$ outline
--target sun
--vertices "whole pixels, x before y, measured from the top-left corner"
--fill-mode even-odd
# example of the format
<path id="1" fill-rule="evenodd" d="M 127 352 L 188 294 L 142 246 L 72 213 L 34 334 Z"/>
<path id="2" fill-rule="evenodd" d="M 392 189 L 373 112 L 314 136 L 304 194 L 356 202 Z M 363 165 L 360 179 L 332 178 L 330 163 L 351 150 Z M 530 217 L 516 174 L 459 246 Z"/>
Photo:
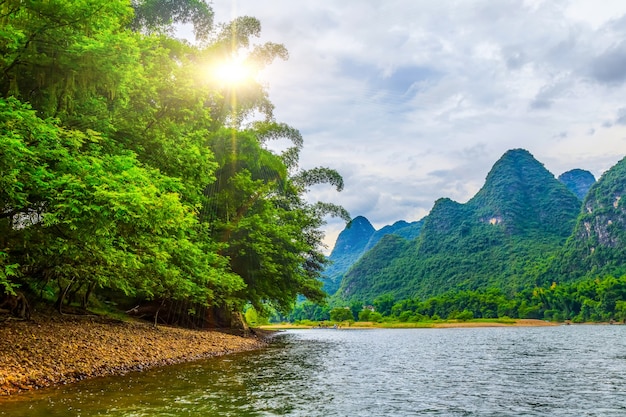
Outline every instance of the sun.
<path id="1" fill-rule="evenodd" d="M 250 82 L 253 78 L 253 73 L 252 68 L 241 59 L 230 59 L 217 64 L 213 67 L 212 74 L 213 78 L 219 83 L 233 87 L 239 86 Z"/>

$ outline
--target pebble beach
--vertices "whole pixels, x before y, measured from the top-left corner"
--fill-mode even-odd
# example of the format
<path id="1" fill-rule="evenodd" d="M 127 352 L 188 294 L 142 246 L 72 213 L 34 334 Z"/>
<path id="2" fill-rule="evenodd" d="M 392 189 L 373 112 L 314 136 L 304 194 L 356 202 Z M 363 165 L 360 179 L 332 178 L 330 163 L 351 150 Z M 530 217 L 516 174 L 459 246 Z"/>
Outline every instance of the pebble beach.
<path id="1" fill-rule="evenodd" d="M 71 316 L 51 315 L 35 317 L 28 321 L 7 320 L 0 324 L 0 397 L 29 390 L 74 382 L 87 378 L 118 374 L 171 364 L 185 362 L 242 351 L 258 349 L 265 345 L 264 337 L 241 337 L 217 331 L 195 330 L 163 326 L 154 327 L 149 323 L 138 321 L 122 321 L 93 316 Z"/>

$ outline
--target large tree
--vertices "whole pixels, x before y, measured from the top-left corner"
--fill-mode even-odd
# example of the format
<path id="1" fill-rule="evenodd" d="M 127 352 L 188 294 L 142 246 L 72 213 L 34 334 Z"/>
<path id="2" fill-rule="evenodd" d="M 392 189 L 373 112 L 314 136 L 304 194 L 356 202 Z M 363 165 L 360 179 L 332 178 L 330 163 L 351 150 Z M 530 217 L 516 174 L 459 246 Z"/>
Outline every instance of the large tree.
<path id="1" fill-rule="evenodd" d="M 297 130 L 274 120 L 266 88 L 253 80 L 237 86 L 223 84 L 207 76 L 207 69 L 221 60 L 238 57 L 257 70 L 288 54 L 282 44 L 253 44 L 261 29 L 258 20 L 246 16 L 213 28 L 213 13 L 205 1 L 111 0 L 26 2 L 6 0 L 0 6 L 0 287 L 10 293 L 20 286 L 54 298 L 60 308 L 69 294 L 80 294 L 85 304 L 91 294 L 120 293 L 143 299 L 175 299 L 208 305 L 240 307 L 249 302 L 261 309 L 268 303 L 285 311 L 300 293 L 319 300 L 323 295 L 316 279 L 323 263 L 321 227 L 325 214 L 348 216 L 340 207 L 328 204 L 308 204 L 304 198 L 309 184 L 327 182 L 342 188 L 341 176 L 326 167 L 299 171 L 297 162 L 302 139 Z M 200 44 L 173 39 L 171 29 L 176 22 L 193 22 Z M 268 139 L 290 138 L 294 145 L 279 156 L 264 147 Z M 251 122 L 254 114 L 261 115 L 261 121 Z"/>
<path id="2" fill-rule="evenodd" d="M 303 197 L 308 185 L 325 182 L 333 184 L 339 190 L 344 186 L 341 178 L 335 171 L 323 168 L 291 174 L 282 157 L 274 154 L 261 146 L 262 136 L 266 136 L 271 126 L 264 125 L 264 131 L 249 130 L 242 133 L 229 128 L 218 132 L 213 137 L 211 144 L 220 165 L 216 173 L 217 181 L 206 190 L 209 201 L 205 211 L 207 221 L 211 224 L 215 239 L 227 244 L 223 252 L 231 261 L 232 270 L 244 279 L 246 287 L 239 292 L 242 301 L 249 302 L 259 311 L 267 304 L 283 311 L 288 310 L 299 293 L 312 300 L 321 301 L 324 296 L 318 278 L 326 260 L 321 251 L 323 247 L 322 236 L 318 229 L 323 225 L 323 217 L 328 214 L 350 219 L 346 211 L 334 205 L 308 204 Z M 284 132 L 286 126 L 276 125 L 277 132 Z"/>

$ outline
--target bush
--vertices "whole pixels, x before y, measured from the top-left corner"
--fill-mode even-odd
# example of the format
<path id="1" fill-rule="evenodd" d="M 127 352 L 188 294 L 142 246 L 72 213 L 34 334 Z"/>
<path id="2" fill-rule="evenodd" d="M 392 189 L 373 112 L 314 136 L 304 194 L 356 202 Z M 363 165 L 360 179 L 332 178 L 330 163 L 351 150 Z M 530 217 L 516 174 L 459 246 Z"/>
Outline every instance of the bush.
<path id="1" fill-rule="evenodd" d="M 474 318 L 474 316 L 472 312 L 466 309 L 462 312 L 457 314 L 456 317 L 457 320 L 462 321 L 466 321 L 470 320 Z"/>
<path id="2" fill-rule="evenodd" d="M 338 308 L 333 308 L 330 312 L 330 317 L 331 321 L 342 322 L 340 321 L 354 320 L 354 318 L 352 312 L 349 308 L 337 307 Z"/>
<path id="3" fill-rule="evenodd" d="M 370 316 L 372 312 L 371 310 L 367 309 L 363 309 L 363 310 L 359 312 L 358 317 L 360 321 L 370 321 Z"/>
<path id="4" fill-rule="evenodd" d="M 544 318 L 545 320 L 554 321 L 562 321 L 562 315 L 560 311 L 555 309 L 549 309 L 551 310 L 546 310 L 544 313 Z"/>
<path id="5" fill-rule="evenodd" d="M 411 311 L 404 311 L 399 315 L 398 320 L 401 322 L 405 322 L 409 321 L 410 318 L 412 313 Z"/>
<path id="6" fill-rule="evenodd" d="M 371 312 L 369 316 L 369 321 L 375 322 L 379 323 L 383 321 L 383 316 L 378 312 Z"/>
<path id="7" fill-rule="evenodd" d="M 418 313 L 414 313 L 409 319 L 409 322 L 415 323 L 425 321 L 429 318 L 428 317 Z"/>

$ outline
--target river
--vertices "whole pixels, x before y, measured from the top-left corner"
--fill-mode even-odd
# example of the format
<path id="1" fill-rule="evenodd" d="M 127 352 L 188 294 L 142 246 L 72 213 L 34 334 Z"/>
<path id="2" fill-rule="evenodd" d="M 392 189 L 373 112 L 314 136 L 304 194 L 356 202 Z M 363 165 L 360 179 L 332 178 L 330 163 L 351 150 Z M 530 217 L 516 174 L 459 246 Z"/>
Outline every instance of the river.
<path id="1" fill-rule="evenodd" d="M 626 416 L 626 326 L 574 325 L 553 327 L 460 328 L 452 329 L 375 329 L 363 330 L 331 329 L 295 330 L 281 333 L 269 347 L 259 351 L 236 354 L 193 363 L 160 368 L 118 377 L 99 378 L 61 387 L 0 399 L 0 416 L 68 416 L 303 416 L 603 416 Z"/>

